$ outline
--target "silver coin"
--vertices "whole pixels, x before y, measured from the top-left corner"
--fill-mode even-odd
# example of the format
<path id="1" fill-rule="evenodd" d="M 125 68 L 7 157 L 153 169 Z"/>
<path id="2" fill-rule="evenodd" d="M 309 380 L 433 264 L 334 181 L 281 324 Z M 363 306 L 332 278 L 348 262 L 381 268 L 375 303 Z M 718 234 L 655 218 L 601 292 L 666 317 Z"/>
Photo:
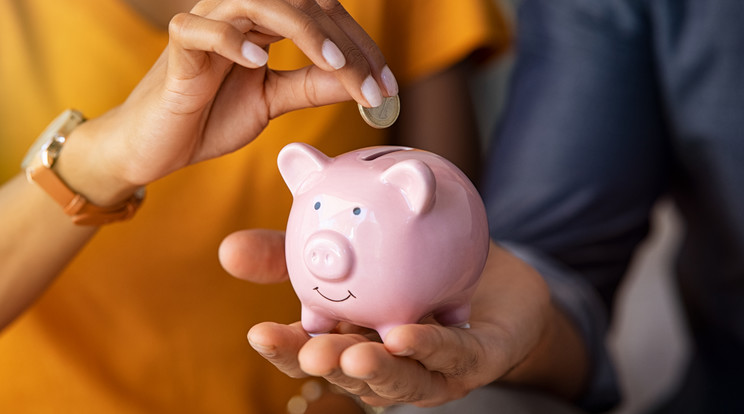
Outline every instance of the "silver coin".
<path id="1" fill-rule="evenodd" d="M 381 129 L 391 126 L 397 119 L 400 112 L 400 101 L 398 95 L 390 97 L 384 97 L 381 105 L 374 108 L 367 108 L 358 103 L 359 112 L 366 123 L 375 128 Z"/>

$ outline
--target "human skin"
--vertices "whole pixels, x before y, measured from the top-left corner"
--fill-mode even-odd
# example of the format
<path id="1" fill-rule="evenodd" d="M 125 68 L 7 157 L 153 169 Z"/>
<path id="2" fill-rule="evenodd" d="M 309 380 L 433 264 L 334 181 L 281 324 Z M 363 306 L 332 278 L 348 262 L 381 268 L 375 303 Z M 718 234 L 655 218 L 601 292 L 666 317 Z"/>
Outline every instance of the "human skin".
<path id="1" fill-rule="evenodd" d="M 286 374 L 293 377 L 319 376 L 359 396 L 368 404 L 384 406 L 400 402 L 432 407 L 462 397 L 474 389 L 494 382 L 531 387 L 545 391 L 567 400 L 574 398 L 580 393 L 589 373 L 586 351 L 576 329 L 564 314 L 551 303 L 549 291 L 541 277 L 534 269 L 493 242 L 479 286 L 472 301 L 471 329 L 445 327 L 432 323 L 403 325 L 389 331 L 383 344 L 368 331 L 345 324 L 339 325 L 335 333 L 311 337 L 303 330 L 299 322 L 288 325 L 264 322 L 252 327 L 248 334 L 249 343 L 265 358 Z M 238 278 L 266 283 L 274 283 L 287 280 L 282 233 L 265 230 L 246 230 L 230 234 L 220 247 L 220 260 L 224 268 Z"/>
<path id="2" fill-rule="evenodd" d="M 382 55 L 346 17 L 343 21 L 308 21 L 283 3 L 270 0 L 253 0 L 251 13 L 240 5 L 248 2 L 212 0 L 200 2 L 190 15 L 173 15 L 192 6 L 194 1 L 161 0 L 157 2 L 129 0 L 130 4 L 157 27 L 170 28 L 171 38 L 167 49 L 126 102 L 98 118 L 91 119 L 73 132 L 58 162 L 57 172 L 73 189 L 99 205 L 113 204 L 128 197 L 135 189 L 190 164 L 226 153 L 248 144 L 271 118 L 293 109 L 354 99 L 362 104 L 369 105 L 361 90 L 361 83 L 371 74 L 383 95 L 395 95 L 393 86 L 382 81 L 381 73 L 386 64 Z M 76 226 L 46 194 L 20 174 L 0 187 L 0 258 L 0 329 L 6 326 L 33 303 L 68 263 L 96 233 L 96 227 Z M 465 63 L 433 74 L 407 90 L 405 104 L 418 109 L 402 115 L 395 126 L 398 144 L 413 146 L 442 154 L 466 171 L 477 164 L 477 132 L 464 87 L 469 68 Z M 241 54 L 243 40 L 251 40 L 260 46 L 284 36 L 291 37 L 315 64 L 289 76 L 280 76 Z M 323 57 L 323 47 L 327 25 L 342 27 L 349 40 L 345 66 L 338 71 Z M 253 271 L 266 266 L 282 267 L 274 261 L 278 256 L 270 243 L 254 250 L 266 255 L 243 265 L 256 278 L 274 279 L 277 270 Z M 252 91 L 250 105 L 230 106 L 239 97 L 219 88 L 223 80 L 228 86 L 240 85 Z M 384 391 L 383 387 L 341 375 L 328 377 L 333 382 L 349 381 L 349 390 L 360 384 L 390 396 L 386 401 L 397 401 L 403 398 Z M 335 7 L 335 2 L 326 0 L 315 2 L 298 0 L 289 4 L 301 7 Z M 445 116 L 430 116 L 443 106 L 451 108 Z M 261 18 L 276 12 L 282 17 L 266 21 Z M 243 38 L 235 35 L 251 27 L 255 29 Z M 296 362 L 298 352 L 282 354 Z M 187 94 L 194 93 L 195 99 L 177 100 Z M 431 96 L 448 96 L 448 104 Z M 334 38 L 341 50 L 347 50 L 342 41 Z M 249 48 L 254 59 L 261 53 Z M 101 157 L 89 157 L 95 150 Z M 340 35 L 338 28 L 329 31 Z"/>
<path id="3" fill-rule="evenodd" d="M 547 288 L 536 271 L 499 247 L 492 246 L 486 269 L 473 302 L 473 327 L 468 331 L 431 325 L 406 325 L 392 331 L 386 348 L 361 334 L 326 335 L 310 340 L 297 323 L 289 326 L 264 323 L 252 328 L 249 337 L 252 345 L 281 370 L 294 377 L 313 375 L 323 376 L 374 404 L 385 405 L 395 402 L 410 402 L 420 405 L 438 404 L 463 395 L 470 390 L 493 381 L 534 386 L 568 399 L 577 395 L 585 382 L 588 370 L 586 352 L 574 327 L 564 314 L 550 303 Z M 477 135 L 471 105 L 466 95 L 469 66 L 464 63 L 411 85 L 402 96 L 407 109 L 394 127 L 399 143 L 445 155 L 472 178 L 478 177 Z M 279 233 L 253 230 L 238 233 L 226 239 L 220 252 L 227 269 L 233 273 L 252 280 L 267 283 L 279 281 L 286 277 L 283 236 Z M 193 1 L 175 0 L 156 2 L 144 0 L 127 0 L 158 26 L 167 24 L 174 11 L 187 9 Z M 229 257 L 232 250 L 245 252 L 246 248 L 254 254 Z M 454 135 L 461 136 L 461 140 L 446 139 Z M 395 353 L 411 354 L 396 358 Z M 452 114 L 453 107 L 461 112 Z"/>
<path id="4" fill-rule="evenodd" d="M 178 13 L 169 20 L 169 45 L 124 103 L 100 116 L 84 123 L 73 131 L 55 166 L 56 172 L 70 187 L 93 203 L 102 206 L 113 205 L 127 198 L 137 189 L 186 166 L 234 151 L 250 143 L 272 119 L 292 110 L 353 99 L 366 106 L 386 95 L 397 94 L 396 82 L 382 82 L 382 72 L 387 67 L 382 53 L 350 16 L 341 12 L 336 2 L 299 1 L 295 4 L 277 0 L 206 0 L 196 4 L 190 13 Z M 10 323 L 34 301 L 96 232 L 96 227 L 74 225 L 50 197 L 20 174 L 0 187 L 0 258 L 0 329 Z M 265 48 L 281 38 L 290 38 L 314 64 L 294 71 L 278 73 L 266 67 Z M 161 6 L 147 9 L 147 2 L 134 2 L 141 9 L 161 17 L 190 2 L 150 2 Z"/>

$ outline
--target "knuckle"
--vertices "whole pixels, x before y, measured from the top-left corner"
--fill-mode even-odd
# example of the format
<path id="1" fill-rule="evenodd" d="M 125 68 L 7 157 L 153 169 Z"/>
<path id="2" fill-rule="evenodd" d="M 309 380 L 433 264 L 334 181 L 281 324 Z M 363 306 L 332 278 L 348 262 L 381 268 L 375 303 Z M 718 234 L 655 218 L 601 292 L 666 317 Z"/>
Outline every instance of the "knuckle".
<path id="1" fill-rule="evenodd" d="M 350 44 L 346 47 L 342 47 L 343 54 L 346 56 L 347 66 L 358 67 L 369 67 L 366 59 L 363 53 L 355 46 Z"/>
<path id="2" fill-rule="evenodd" d="M 423 360 L 428 360 L 443 351 L 441 350 L 446 348 L 448 342 L 441 328 L 437 326 L 429 324 L 416 325 L 418 332 L 417 338 L 410 341 L 420 344 L 417 348 L 417 355 L 416 359 Z M 425 337 L 425 341 L 421 339 Z"/>
<path id="3" fill-rule="evenodd" d="M 302 15 L 297 30 L 300 35 L 314 37 L 321 32 L 319 25 L 313 18 L 308 15 Z"/>
<path id="4" fill-rule="evenodd" d="M 480 361 L 480 358 L 477 353 L 470 352 L 453 362 L 451 369 L 447 372 L 448 376 L 457 377 L 463 377 L 472 373 L 478 369 Z"/>
<path id="5" fill-rule="evenodd" d="M 226 44 L 234 39 L 235 31 L 236 29 L 228 23 L 219 21 L 215 26 L 214 39 L 219 45 Z"/>
<path id="6" fill-rule="evenodd" d="M 191 16 L 187 13 L 183 12 L 182 13 L 178 13 L 173 16 L 170 21 L 168 27 L 169 37 L 176 39 L 181 39 L 183 36 L 183 32 L 188 25 Z"/>
<path id="7" fill-rule="evenodd" d="M 384 61 L 384 57 L 382 53 L 378 47 L 375 43 L 371 41 L 367 42 L 362 42 L 358 45 L 359 49 L 363 56 L 368 57 L 373 60 Z"/>
<path id="8" fill-rule="evenodd" d="M 317 0 L 317 4 L 321 7 L 328 16 L 332 18 L 351 18 L 350 14 L 346 10 L 341 4 L 338 0 Z"/>
<path id="9" fill-rule="evenodd" d="M 370 388 L 366 384 L 362 382 L 352 381 L 348 382 L 344 381 L 339 383 L 340 382 L 334 382 L 329 380 L 329 382 L 333 383 L 338 386 L 345 390 L 345 391 L 354 395 L 361 396 L 365 396 L 370 395 Z"/>
<path id="10" fill-rule="evenodd" d="M 282 75 L 280 73 L 268 72 L 265 84 L 265 96 L 275 96 L 279 93 Z M 280 104 L 281 100 L 275 99 L 267 99 L 267 111 L 268 119 L 273 119 L 282 114 L 283 108 Z"/>
<path id="11" fill-rule="evenodd" d="M 195 5 L 190 12 L 197 15 L 204 16 L 212 10 L 218 5 L 220 4 L 221 0 L 202 0 Z"/>
<path id="12" fill-rule="evenodd" d="M 242 34 L 233 26 L 228 22 L 220 20 L 212 20 L 189 13 L 183 13 L 174 14 L 169 23 L 168 30 L 170 38 L 178 43 L 194 45 L 200 45 L 211 51 L 224 45 L 230 44 L 231 42 L 240 41 Z"/>
<path id="13" fill-rule="evenodd" d="M 306 80 L 304 84 L 305 86 L 304 91 L 305 99 L 311 104 L 309 105 L 315 106 L 319 105 L 319 92 L 316 87 L 314 83 L 308 80 Z"/>
<path id="14" fill-rule="evenodd" d="M 287 0 L 287 4 L 288 3 L 294 7 L 301 10 L 306 10 L 310 8 L 310 5 L 312 5 L 315 3 L 311 0 Z"/>
<path id="15" fill-rule="evenodd" d="M 425 393 L 418 390 L 406 390 L 396 395 L 396 400 L 400 402 L 409 403 L 414 403 L 423 401 L 426 397 Z"/>
<path id="16" fill-rule="evenodd" d="M 395 378 L 385 382 L 385 386 L 379 386 L 375 387 L 376 394 L 386 399 L 393 401 L 405 403 L 414 403 L 422 401 L 426 398 L 426 394 L 422 388 L 422 383 L 407 381 L 401 378 Z"/>

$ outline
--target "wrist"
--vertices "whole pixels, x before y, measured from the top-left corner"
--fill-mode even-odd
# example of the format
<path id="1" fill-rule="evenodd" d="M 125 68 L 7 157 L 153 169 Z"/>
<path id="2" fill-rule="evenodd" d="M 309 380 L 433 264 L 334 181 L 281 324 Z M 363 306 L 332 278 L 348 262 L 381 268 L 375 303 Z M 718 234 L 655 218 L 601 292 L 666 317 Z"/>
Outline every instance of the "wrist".
<path id="1" fill-rule="evenodd" d="M 588 375 L 588 361 L 585 347 L 570 320 L 557 308 L 551 304 L 549 313 L 545 317 L 544 328 L 536 345 L 502 380 L 508 383 L 531 386 L 543 390 L 567 400 L 574 400 L 582 391 Z"/>
<path id="2" fill-rule="evenodd" d="M 123 180 L 115 179 L 116 175 L 110 174 L 108 169 L 93 167 L 105 165 L 106 157 L 102 156 L 102 152 L 96 150 L 95 142 L 82 139 L 87 135 L 78 131 L 77 135 L 80 139 L 68 154 L 65 161 L 58 164 L 60 157 L 75 129 L 85 124 L 85 120 L 80 112 L 73 110 L 66 110 L 52 121 L 31 147 L 20 166 L 25 170 L 28 181 L 35 183 L 60 205 L 75 224 L 97 226 L 131 218 L 142 202 L 145 191 L 130 191 L 134 187 Z M 90 199 L 79 190 L 95 195 Z M 81 151 L 84 147 L 88 151 Z M 128 197 L 122 198 L 131 193 Z"/>
<path id="3" fill-rule="evenodd" d="M 141 187 L 125 179 L 122 174 L 118 174 L 117 162 L 109 156 L 102 138 L 105 134 L 105 130 L 101 127 L 99 119 L 93 119 L 81 124 L 70 133 L 66 143 L 57 160 L 54 169 L 60 178 L 75 192 L 82 195 L 92 204 L 104 207 L 117 204 L 130 197 Z"/>

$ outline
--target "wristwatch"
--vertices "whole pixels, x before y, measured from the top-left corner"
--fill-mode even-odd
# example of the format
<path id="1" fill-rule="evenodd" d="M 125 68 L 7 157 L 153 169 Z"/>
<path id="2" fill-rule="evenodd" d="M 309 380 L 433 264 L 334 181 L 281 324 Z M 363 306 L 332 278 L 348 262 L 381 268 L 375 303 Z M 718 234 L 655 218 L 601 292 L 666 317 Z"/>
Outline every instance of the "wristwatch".
<path id="1" fill-rule="evenodd" d="M 69 135 L 73 129 L 85 121 L 84 116 L 78 110 L 68 109 L 56 118 L 39 137 L 29 150 L 21 165 L 29 181 L 35 183 L 51 196 L 60 205 L 75 224 L 97 226 L 131 218 L 144 200 L 144 186 L 134 193 L 131 197 L 113 206 L 102 207 L 89 203 L 84 196 L 73 191 L 67 185 L 56 173 L 53 168 L 56 161 Z"/>

